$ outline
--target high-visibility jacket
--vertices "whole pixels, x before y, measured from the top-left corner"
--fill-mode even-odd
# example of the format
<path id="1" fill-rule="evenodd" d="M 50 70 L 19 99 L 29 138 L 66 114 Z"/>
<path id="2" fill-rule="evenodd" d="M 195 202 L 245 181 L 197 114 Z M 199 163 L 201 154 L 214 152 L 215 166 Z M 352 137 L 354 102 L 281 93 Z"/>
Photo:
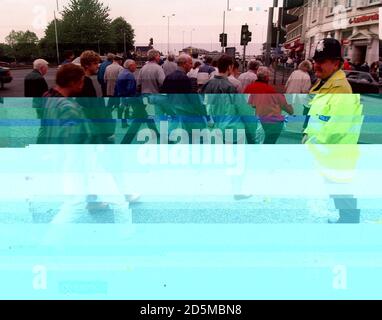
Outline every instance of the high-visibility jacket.
<path id="1" fill-rule="evenodd" d="M 318 88 L 321 81 L 322 80 L 318 80 L 316 84 L 311 89 L 310 93 L 315 94 L 328 94 L 332 93 L 345 94 L 350 94 L 353 92 L 351 87 L 346 77 L 346 75 L 343 70 L 339 70 L 333 74 L 325 83 L 321 88 L 317 89 Z"/>
<path id="2" fill-rule="evenodd" d="M 363 122 L 363 107 L 361 103 L 361 98 L 359 94 L 317 94 L 310 103 L 311 108 L 309 114 L 311 118 L 308 126 L 304 133 L 308 135 L 307 144 L 357 144 L 360 136 L 361 129 Z"/>

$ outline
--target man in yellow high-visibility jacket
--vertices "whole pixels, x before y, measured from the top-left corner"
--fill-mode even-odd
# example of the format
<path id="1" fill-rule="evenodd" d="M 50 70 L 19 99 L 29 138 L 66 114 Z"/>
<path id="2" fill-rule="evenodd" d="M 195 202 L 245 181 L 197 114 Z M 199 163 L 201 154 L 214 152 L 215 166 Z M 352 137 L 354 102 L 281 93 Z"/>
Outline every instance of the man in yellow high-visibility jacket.
<path id="1" fill-rule="evenodd" d="M 352 90 L 344 72 L 341 70 L 343 62 L 340 43 L 336 39 L 328 38 L 319 42 L 314 56 L 316 77 L 319 79 L 312 89 L 310 93 L 314 95 L 310 105 L 310 121 L 304 133 L 303 143 L 307 144 L 316 159 L 320 172 L 324 177 L 336 206 L 340 214 L 339 223 L 356 223 L 360 221 L 360 211 L 357 207 L 357 200 L 351 195 L 342 192 L 352 179 L 359 155 L 357 143 L 358 143 L 363 122 L 363 109 L 360 94 L 352 94 Z M 339 144 L 348 146 L 338 146 Z"/>

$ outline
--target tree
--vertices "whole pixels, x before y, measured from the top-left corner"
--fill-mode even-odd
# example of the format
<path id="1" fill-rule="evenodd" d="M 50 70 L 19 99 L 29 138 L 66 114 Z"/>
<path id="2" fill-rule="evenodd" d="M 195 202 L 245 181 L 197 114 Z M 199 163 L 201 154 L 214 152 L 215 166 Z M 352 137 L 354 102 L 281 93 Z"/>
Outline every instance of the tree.
<path id="1" fill-rule="evenodd" d="M 39 54 L 37 45 L 39 40 L 35 33 L 28 30 L 24 32 L 25 31 L 18 31 L 12 30 L 10 34 L 6 37 L 6 41 L 9 46 L 12 50 L 12 54 L 16 60 L 26 62 L 33 61 Z"/>
<path id="2" fill-rule="evenodd" d="M 124 45 L 125 41 L 124 37 L 126 37 L 126 51 L 130 51 L 130 50 L 134 49 L 134 39 L 135 35 L 132 27 L 123 17 L 119 17 L 111 22 L 110 31 L 111 38 L 113 43 L 114 51 L 119 52 L 124 52 Z"/>
<path id="3" fill-rule="evenodd" d="M 102 4 L 99 0 L 70 0 L 68 6 L 64 8 L 62 15 L 63 15 L 61 27 L 62 28 L 61 41 L 64 50 L 69 49 L 80 51 L 87 49 L 97 50 L 99 43 L 103 45 L 111 45 L 112 41 L 110 38 L 110 26 L 111 20 L 109 17 L 109 13 L 110 9 Z"/>
<path id="4" fill-rule="evenodd" d="M 92 50 L 106 52 L 124 52 L 124 31 L 126 34 L 126 50 L 131 50 L 134 46 L 134 31 L 131 25 L 126 22 L 124 18 L 120 17 L 112 21 L 109 16 L 109 8 L 103 4 L 100 0 L 70 0 L 69 4 L 63 10 L 61 19 L 57 19 L 57 24 L 59 48 L 61 53 L 67 50 L 73 50 L 77 56 L 84 50 Z M 50 22 L 45 31 L 45 37 L 40 41 L 39 45 L 44 57 L 48 60 L 54 61 L 56 57 L 56 43 L 55 26 L 54 21 Z"/>
<path id="5" fill-rule="evenodd" d="M 12 47 L 7 44 L 1 43 L 0 44 L 0 60 L 3 61 L 9 62 L 14 61 L 15 57 L 14 56 Z"/>

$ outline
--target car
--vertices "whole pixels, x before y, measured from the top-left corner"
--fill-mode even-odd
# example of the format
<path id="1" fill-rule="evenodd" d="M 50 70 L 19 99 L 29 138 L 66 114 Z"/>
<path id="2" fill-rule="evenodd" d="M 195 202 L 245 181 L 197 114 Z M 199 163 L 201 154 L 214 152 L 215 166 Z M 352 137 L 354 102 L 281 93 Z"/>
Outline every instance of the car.
<path id="1" fill-rule="evenodd" d="M 378 94 L 380 90 L 380 86 L 378 82 L 376 82 L 372 76 L 368 72 L 358 71 L 346 70 L 345 72 L 347 79 L 349 82 L 352 88 L 354 93 L 376 93 Z"/>
<path id="2" fill-rule="evenodd" d="M 10 67 L 11 66 L 10 63 L 6 62 L 0 61 L 0 67 Z"/>
<path id="3" fill-rule="evenodd" d="M 0 67 L 0 86 L 3 90 L 4 86 L 4 84 L 9 83 L 13 80 L 10 70 L 10 68 L 4 67 Z"/>

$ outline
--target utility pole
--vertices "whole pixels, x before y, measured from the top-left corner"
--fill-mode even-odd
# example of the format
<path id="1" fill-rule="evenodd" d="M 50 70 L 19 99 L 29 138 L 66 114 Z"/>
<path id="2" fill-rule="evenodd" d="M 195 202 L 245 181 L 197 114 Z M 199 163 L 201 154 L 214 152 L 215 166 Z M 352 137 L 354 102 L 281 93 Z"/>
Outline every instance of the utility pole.
<path id="1" fill-rule="evenodd" d="M 227 0 L 227 10 L 224 10 L 223 13 L 223 38 L 225 33 L 226 27 L 226 11 L 230 11 L 231 10 L 230 7 L 230 0 Z M 222 53 L 226 52 L 225 51 L 225 47 L 223 45 L 222 47 Z"/>
<path id="2" fill-rule="evenodd" d="M 175 16 L 175 14 L 171 14 L 173 15 L 163 16 L 163 18 L 166 18 L 167 16 L 168 22 L 168 51 L 167 49 L 169 55 L 170 53 L 170 18 Z"/>
<path id="3" fill-rule="evenodd" d="M 60 65 L 60 57 L 59 48 L 58 37 L 57 20 L 56 15 L 56 11 L 54 11 L 54 16 L 55 32 L 56 48 L 57 60 L 57 64 Z"/>
<path id="4" fill-rule="evenodd" d="M 278 6 L 278 0 L 274 0 L 273 5 L 273 7 L 269 8 L 268 27 L 268 33 L 266 47 L 266 55 L 265 60 L 266 66 L 270 66 L 271 54 L 271 47 L 273 28 L 273 24 L 274 8 Z"/>
<path id="5" fill-rule="evenodd" d="M 124 31 L 124 57 L 128 56 L 127 55 L 127 51 L 126 38 L 126 31 Z"/>

